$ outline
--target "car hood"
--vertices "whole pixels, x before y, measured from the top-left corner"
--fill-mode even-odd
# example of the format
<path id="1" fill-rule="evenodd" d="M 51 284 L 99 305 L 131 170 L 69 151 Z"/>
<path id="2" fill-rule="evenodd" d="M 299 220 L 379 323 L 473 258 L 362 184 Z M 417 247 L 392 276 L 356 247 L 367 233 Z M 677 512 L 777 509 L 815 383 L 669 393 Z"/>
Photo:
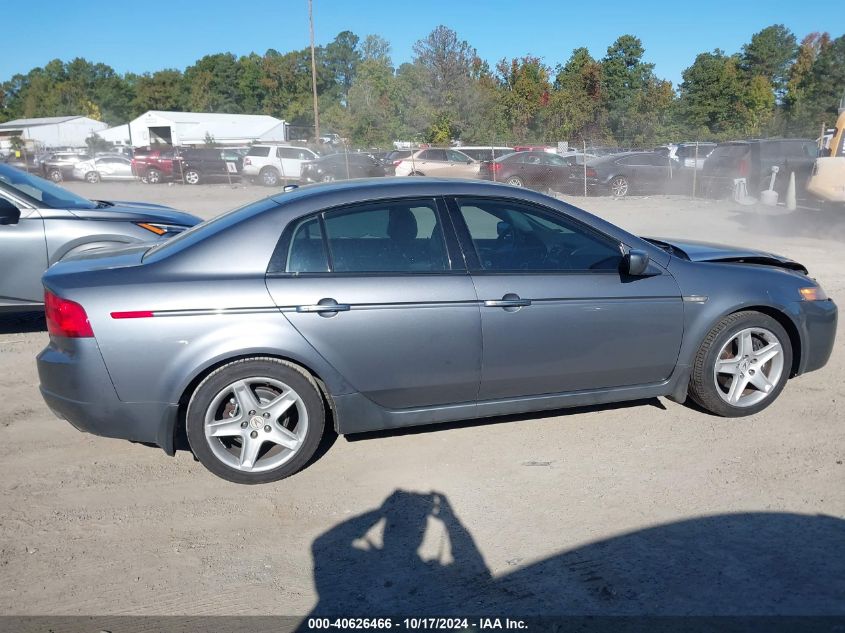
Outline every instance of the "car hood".
<path id="1" fill-rule="evenodd" d="M 107 203 L 113 206 L 105 206 L 101 208 L 89 209 L 74 209 L 70 211 L 73 215 L 82 219 L 103 220 L 113 220 L 143 222 L 154 222 L 191 227 L 203 221 L 196 216 L 164 206 L 155 204 L 135 202 L 114 201 Z"/>
<path id="2" fill-rule="evenodd" d="M 696 262 L 713 262 L 753 264 L 773 266 L 801 272 L 806 274 L 807 270 L 802 264 L 782 256 L 764 251 L 701 241 L 645 237 L 644 239 L 680 258 Z"/>

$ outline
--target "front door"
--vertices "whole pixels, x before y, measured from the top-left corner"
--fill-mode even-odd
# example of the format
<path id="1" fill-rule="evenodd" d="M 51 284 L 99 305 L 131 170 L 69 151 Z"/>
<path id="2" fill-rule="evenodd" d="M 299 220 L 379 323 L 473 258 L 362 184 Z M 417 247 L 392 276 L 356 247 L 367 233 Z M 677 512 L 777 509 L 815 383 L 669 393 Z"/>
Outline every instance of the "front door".
<path id="1" fill-rule="evenodd" d="M 36 209 L 21 209 L 21 218 L 16 224 L 0 225 L 0 305 L 40 304 L 43 300 L 43 289 L 40 278 L 48 266 L 44 221 Z"/>
<path id="2" fill-rule="evenodd" d="M 679 289 L 673 277 L 653 263 L 649 276 L 630 278 L 619 272 L 622 257 L 619 244 L 568 217 L 538 205 L 508 200 L 457 198 L 454 209 L 464 247 L 474 261 L 473 279 L 481 305 L 483 360 L 479 401 L 525 396 L 658 383 L 668 378 L 674 370 L 682 338 L 683 304 Z"/>
<path id="3" fill-rule="evenodd" d="M 452 248 L 446 248 L 443 211 L 432 198 L 356 204 L 305 218 L 284 233 L 266 281 L 273 299 L 296 329 L 356 390 L 388 410 L 475 401 L 480 379 L 480 312 L 472 280 L 462 268 L 452 237 Z"/>

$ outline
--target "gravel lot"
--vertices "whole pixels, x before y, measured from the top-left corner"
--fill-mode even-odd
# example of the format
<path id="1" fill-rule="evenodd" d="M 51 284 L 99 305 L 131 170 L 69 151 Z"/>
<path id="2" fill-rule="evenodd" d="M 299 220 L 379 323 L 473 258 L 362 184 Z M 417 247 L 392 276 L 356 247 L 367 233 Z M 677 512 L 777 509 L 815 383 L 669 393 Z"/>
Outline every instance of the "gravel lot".
<path id="1" fill-rule="evenodd" d="M 845 613 L 845 381 L 845 335 L 842 324 L 829 366 L 790 382 L 778 402 L 757 416 L 727 421 L 666 400 L 474 422 L 335 441 L 326 454 L 298 476 L 276 484 L 245 488 L 214 478 L 185 451 L 172 458 L 157 449 L 83 434 L 53 416 L 40 399 L 34 357 L 48 339 L 38 319 L 0 319 L 0 496 L 0 614 L 301 614 L 332 607 L 370 612 L 365 605 L 436 615 L 453 611 L 493 613 L 500 609 L 560 613 Z M 840 304 L 845 296 L 845 213 L 800 211 L 795 213 L 665 197 L 625 199 L 577 198 L 573 202 L 636 233 L 711 240 L 775 251 L 802 262 Z M 156 201 L 208 217 L 271 193 L 260 187 L 74 184 L 68 187 L 91 198 Z"/>

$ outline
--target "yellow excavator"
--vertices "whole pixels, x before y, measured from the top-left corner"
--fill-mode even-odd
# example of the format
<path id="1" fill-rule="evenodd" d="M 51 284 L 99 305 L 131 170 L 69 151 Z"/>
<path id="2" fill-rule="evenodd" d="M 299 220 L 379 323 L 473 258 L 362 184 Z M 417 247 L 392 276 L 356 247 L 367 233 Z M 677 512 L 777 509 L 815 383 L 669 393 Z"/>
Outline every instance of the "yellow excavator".
<path id="1" fill-rule="evenodd" d="M 831 136 L 825 135 L 820 139 L 820 149 L 819 156 L 815 162 L 811 176 L 807 186 L 807 191 L 814 196 L 825 201 L 845 203 L 845 94 L 840 102 L 839 112 L 835 127 Z"/>

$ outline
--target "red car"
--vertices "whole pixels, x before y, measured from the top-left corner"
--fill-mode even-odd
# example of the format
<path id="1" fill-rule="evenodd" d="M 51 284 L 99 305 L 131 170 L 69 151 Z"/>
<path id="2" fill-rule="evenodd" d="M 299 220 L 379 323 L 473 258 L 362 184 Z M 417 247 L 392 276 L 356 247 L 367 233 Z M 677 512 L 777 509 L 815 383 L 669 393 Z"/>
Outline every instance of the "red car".
<path id="1" fill-rule="evenodd" d="M 132 160 L 132 172 L 145 183 L 156 184 L 161 182 L 180 178 L 178 163 L 181 159 L 174 149 L 137 149 Z"/>

